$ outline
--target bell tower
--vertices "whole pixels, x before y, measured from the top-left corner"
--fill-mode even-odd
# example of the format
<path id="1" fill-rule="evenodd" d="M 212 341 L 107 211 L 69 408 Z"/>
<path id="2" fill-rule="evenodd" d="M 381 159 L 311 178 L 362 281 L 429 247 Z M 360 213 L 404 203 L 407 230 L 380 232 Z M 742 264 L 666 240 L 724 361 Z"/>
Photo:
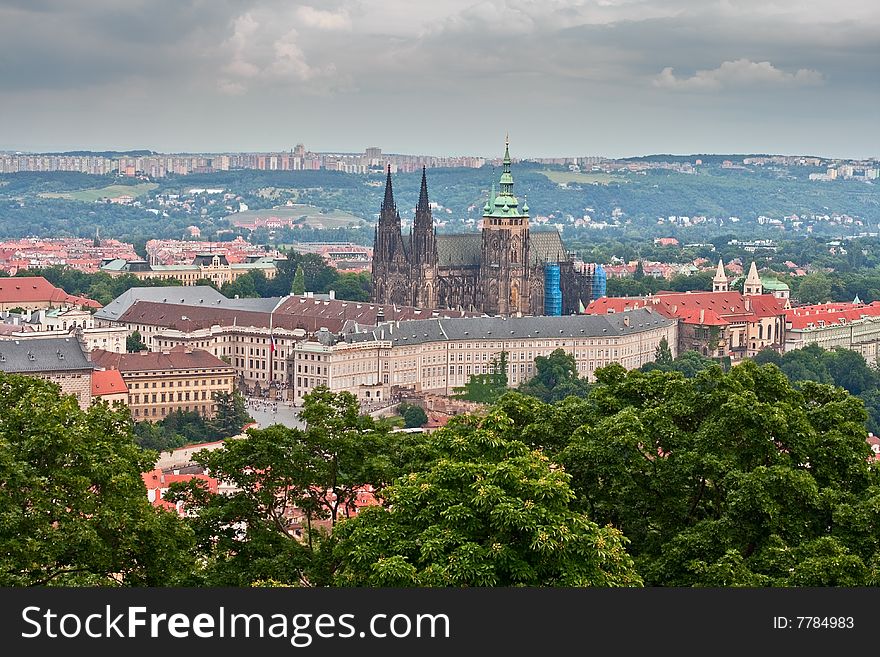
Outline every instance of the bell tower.
<path id="1" fill-rule="evenodd" d="M 499 193 L 495 193 L 494 185 L 483 210 L 479 290 L 481 295 L 480 302 L 483 312 L 493 315 L 512 315 L 529 312 L 529 224 L 528 207 L 525 201 L 521 208 L 513 190 L 514 183 L 511 171 L 511 160 L 509 152 L 509 139 L 506 139 Z"/>

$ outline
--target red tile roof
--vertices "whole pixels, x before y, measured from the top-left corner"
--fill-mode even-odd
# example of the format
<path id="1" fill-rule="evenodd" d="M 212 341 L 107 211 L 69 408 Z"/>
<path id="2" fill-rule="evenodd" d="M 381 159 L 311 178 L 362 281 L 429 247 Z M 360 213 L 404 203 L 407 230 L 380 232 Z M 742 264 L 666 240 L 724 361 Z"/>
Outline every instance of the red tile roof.
<path id="1" fill-rule="evenodd" d="M 833 303 L 804 306 L 790 309 L 786 313 L 786 321 L 790 329 L 807 329 L 811 324 L 818 328 L 821 321 L 826 325 L 847 324 L 865 317 L 880 317 L 880 302 L 876 301 L 870 304 Z"/>
<path id="2" fill-rule="evenodd" d="M 91 393 L 93 397 L 123 393 L 127 393 L 128 390 L 119 370 L 97 370 L 92 373 L 92 382 Z"/>
<path id="3" fill-rule="evenodd" d="M 785 300 L 779 299 L 772 295 L 755 295 L 747 297 L 736 291 L 728 292 L 702 292 L 670 293 L 662 292 L 646 297 L 603 297 L 590 303 L 586 311 L 589 314 L 604 314 L 610 312 L 619 312 L 644 307 L 652 307 L 660 313 L 668 317 L 676 317 L 689 324 L 720 325 L 738 321 L 754 321 L 759 318 L 785 315 Z"/>
<path id="4" fill-rule="evenodd" d="M 193 479 L 199 479 L 206 483 L 209 492 L 217 494 L 219 489 L 218 480 L 205 474 L 166 474 L 161 470 L 156 469 L 142 474 L 143 479 L 151 504 L 183 515 L 183 508 L 162 498 L 170 484 L 177 482 L 187 482 Z"/>
<path id="5" fill-rule="evenodd" d="M 387 321 L 396 320 L 429 319 L 433 317 L 456 317 L 475 316 L 476 313 L 451 310 L 430 310 L 404 306 L 381 305 L 359 302 L 336 300 L 324 300 L 301 296 L 291 296 L 282 302 L 272 314 L 272 327 L 293 331 L 299 328 L 307 332 L 315 332 L 323 327 L 332 332 L 339 332 L 348 320 L 364 325 L 376 325 L 377 317 L 381 313 Z M 122 314 L 117 321 L 131 323 L 165 327 L 186 332 L 218 326 L 244 326 L 268 328 L 270 324 L 270 313 L 266 312 L 162 303 L 146 301 L 138 301 Z"/>
<path id="6" fill-rule="evenodd" d="M 47 302 L 59 305 L 63 304 L 96 308 L 102 308 L 101 304 L 96 301 L 79 296 L 69 295 L 63 290 L 54 286 L 43 277 L 18 277 L 0 278 L 0 303 L 22 303 Z"/>
<path id="7" fill-rule="evenodd" d="M 117 353 L 96 349 L 91 352 L 92 362 L 98 366 L 107 369 L 116 369 L 123 373 L 130 372 L 163 371 L 181 369 L 191 370 L 196 369 L 217 369 L 232 370 L 231 366 L 207 351 L 199 349 L 188 349 L 181 345 L 164 352 Z"/>

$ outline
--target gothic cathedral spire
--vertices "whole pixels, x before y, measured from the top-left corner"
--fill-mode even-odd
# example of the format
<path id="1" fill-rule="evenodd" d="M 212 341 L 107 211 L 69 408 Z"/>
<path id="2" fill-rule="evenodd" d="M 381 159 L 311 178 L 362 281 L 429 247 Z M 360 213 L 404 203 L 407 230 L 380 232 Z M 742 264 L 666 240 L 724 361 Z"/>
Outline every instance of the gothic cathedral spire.
<path id="1" fill-rule="evenodd" d="M 426 175 L 426 170 L 423 166 L 420 194 L 413 224 L 411 244 L 412 248 L 413 264 L 417 267 L 424 265 L 434 265 L 437 260 L 437 255 L 433 221 L 428 195 Z"/>
<path id="2" fill-rule="evenodd" d="M 433 221 L 428 195 L 426 175 L 426 169 L 423 167 L 419 200 L 416 208 L 410 242 L 411 248 L 412 278 L 414 285 L 413 305 L 430 308 L 436 306 L 436 297 L 438 256 Z"/>
<path id="3" fill-rule="evenodd" d="M 372 284 L 373 282 L 373 302 L 389 304 L 409 305 L 411 297 L 409 290 L 410 266 L 406 245 L 402 237 L 400 216 L 394 201 L 390 167 L 389 165 L 387 175 L 384 197 L 374 238 Z"/>
<path id="4" fill-rule="evenodd" d="M 391 166 L 388 164 L 386 182 L 383 201 L 380 212 L 380 225 L 385 224 L 389 221 L 395 221 L 399 226 L 400 222 L 399 215 L 394 200 L 391 175 Z"/>

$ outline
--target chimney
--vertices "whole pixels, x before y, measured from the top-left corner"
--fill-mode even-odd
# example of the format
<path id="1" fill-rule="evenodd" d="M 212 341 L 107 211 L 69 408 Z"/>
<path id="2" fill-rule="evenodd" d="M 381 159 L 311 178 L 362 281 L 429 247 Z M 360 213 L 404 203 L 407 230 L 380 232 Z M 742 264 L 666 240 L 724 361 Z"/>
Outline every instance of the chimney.
<path id="1" fill-rule="evenodd" d="M 335 290 L 329 290 L 329 297 L 331 300 L 335 300 Z"/>

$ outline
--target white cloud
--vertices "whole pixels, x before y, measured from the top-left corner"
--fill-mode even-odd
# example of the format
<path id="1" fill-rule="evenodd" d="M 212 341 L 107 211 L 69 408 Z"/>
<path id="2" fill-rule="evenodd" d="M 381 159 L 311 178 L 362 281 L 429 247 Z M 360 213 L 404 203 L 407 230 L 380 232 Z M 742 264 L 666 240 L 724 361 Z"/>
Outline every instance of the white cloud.
<path id="1" fill-rule="evenodd" d="M 793 74 L 775 67 L 769 61 L 755 62 L 744 58 L 732 61 L 725 61 L 719 67 L 709 70 L 698 70 L 692 77 L 676 77 L 672 67 L 666 67 L 651 82 L 656 87 L 687 91 L 709 91 L 732 87 L 743 87 L 764 85 L 775 86 L 812 86 L 824 84 L 824 77 L 820 72 L 810 69 L 799 69 Z"/>
<path id="2" fill-rule="evenodd" d="M 218 81 L 218 89 L 223 93 L 229 95 L 241 95 L 246 91 L 246 87 L 242 84 L 225 78 Z"/>
<path id="3" fill-rule="evenodd" d="M 307 80 L 314 77 L 315 71 L 306 61 L 303 51 L 297 44 L 298 33 L 296 29 L 292 29 L 274 43 L 275 59 L 266 70 L 267 75 L 283 78 L 292 77 L 299 80 Z"/>
<path id="4" fill-rule="evenodd" d="M 351 18 L 347 10 L 343 9 L 337 12 L 316 9 L 310 6 L 302 6 L 297 9 L 296 15 L 302 25 L 311 28 L 332 31 L 349 31 L 353 28 Z"/>

